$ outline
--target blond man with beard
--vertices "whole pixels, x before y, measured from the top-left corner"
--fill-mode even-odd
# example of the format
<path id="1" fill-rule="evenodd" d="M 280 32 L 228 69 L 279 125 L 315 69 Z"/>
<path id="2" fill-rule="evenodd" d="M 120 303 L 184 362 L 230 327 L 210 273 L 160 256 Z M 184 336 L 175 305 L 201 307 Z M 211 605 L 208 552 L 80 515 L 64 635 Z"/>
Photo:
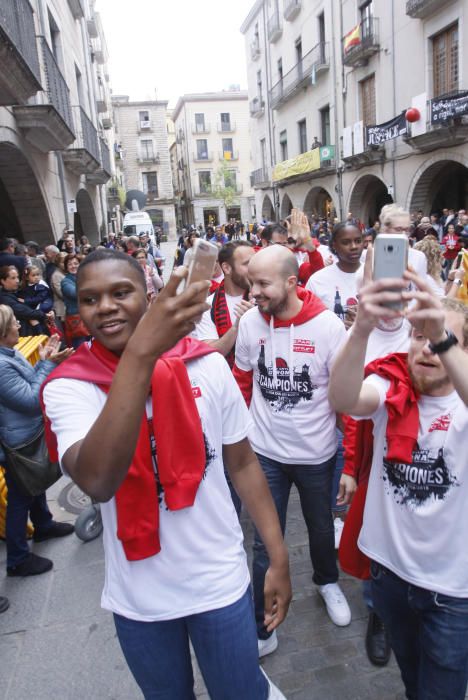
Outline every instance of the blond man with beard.
<path id="1" fill-rule="evenodd" d="M 370 560 L 374 609 L 385 623 L 409 699 L 463 700 L 468 680 L 468 553 L 466 548 L 468 483 L 467 473 L 468 424 L 468 309 L 453 300 L 441 300 L 432 294 L 426 282 L 412 272 L 406 272 L 404 278 L 369 282 L 362 288 L 356 321 L 332 368 L 328 398 L 335 411 L 373 421 L 373 455 L 358 547 Z M 413 327 L 408 355 L 395 354 L 371 364 L 364 379 L 365 357 L 369 336 L 381 318 L 397 318 L 405 314 Z M 390 310 L 386 303 L 415 301 L 408 312 Z M 415 291 L 406 291 L 409 281 L 415 287 Z"/>

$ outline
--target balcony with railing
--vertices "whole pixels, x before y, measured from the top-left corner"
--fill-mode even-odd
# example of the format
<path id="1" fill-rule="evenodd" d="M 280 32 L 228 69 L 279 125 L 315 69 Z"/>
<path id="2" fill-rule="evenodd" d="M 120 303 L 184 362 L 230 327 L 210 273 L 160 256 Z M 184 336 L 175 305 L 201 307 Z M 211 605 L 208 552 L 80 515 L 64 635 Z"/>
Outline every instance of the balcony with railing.
<path id="1" fill-rule="evenodd" d="M 437 12 L 445 6 L 451 3 L 451 0 L 407 0 L 406 5 L 406 14 L 412 18 L 425 19 L 435 12 Z"/>
<path id="2" fill-rule="evenodd" d="M 276 184 L 306 181 L 316 178 L 321 178 L 334 173 L 336 168 L 335 148 L 333 145 L 313 149 L 288 160 L 277 163 L 273 170 L 272 179 Z"/>
<path id="3" fill-rule="evenodd" d="M 260 168 L 251 172 L 250 177 L 250 181 L 251 187 L 260 189 L 272 186 L 271 185 L 271 176 L 268 168 Z"/>
<path id="4" fill-rule="evenodd" d="M 219 122 L 217 126 L 217 129 L 218 133 L 230 133 L 235 131 L 236 129 L 236 123 L 231 121 L 227 122 Z"/>
<path id="5" fill-rule="evenodd" d="M 45 89 L 33 98 L 34 104 L 23 105 L 14 107 L 14 114 L 18 126 L 24 133 L 25 138 L 37 148 L 43 152 L 62 150 L 75 141 L 75 134 L 70 103 L 69 89 L 55 58 L 44 37 L 38 37 L 42 67 L 42 83 Z"/>
<path id="6" fill-rule="evenodd" d="M 257 118 L 261 117 L 264 113 L 265 109 L 265 104 L 264 100 L 260 97 L 256 97 L 250 101 L 250 113 L 251 117 Z"/>
<path id="7" fill-rule="evenodd" d="M 226 151 L 221 151 L 219 154 L 219 158 L 220 160 L 229 161 L 238 161 L 239 159 L 239 153 L 236 151 L 232 151 L 228 150 Z"/>
<path id="8" fill-rule="evenodd" d="M 282 24 L 280 18 L 279 12 L 276 11 L 268 20 L 267 25 L 268 40 L 272 43 L 274 43 L 281 37 L 282 33 Z"/>
<path id="9" fill-rule="evenodd" d="M 25 103 L 42 88 L 39 60 L 35 35 L 34 13 L 28 0 L 0 0 L 0 105 L 16 105 Z"/>
<path id="10" fill-rule="evenodd" d="M 158 154 L 153 152 L 151 149 L 140 149 L 137 154 L 137 159 L 138 163 L 143 164 L 160 164 L 160 159 Z"/>
<path id="11" fill-rule="evenodd" d="M 286 0 L 283 13 L 284 17 L 287 21 L 292 21 L 299 13 L 301 9 L 302 5 L 302 0 Z"/>
<path id="12" fill-rule="evenodd" d="M 75 19 L 79 19 L 84 18 L 84 9 L 82 0 L 68 0 L 68 4 L 74 18 Z"/>
<path id="13" fill-rule="evenodd" d="M 366 65 L 371 56 L 380 50 L 379 31 L 379 20 L 374 17 L 370 17 L 364 20 L 347 34 L 342 38 L 343 60 L 344 65 L 357 67 Z"/>
<path id="14" fill-rule="evenodd" d="M 303 88 L 314 85 L 319 75 L 329 69 L 328 43 L 321 42 L 312 49 L 287 73 L 274 85 L 270 91 L 270 103 L 272 108 L 278 108 L 294 96 L 299 91 Z"/>
<path id="15" fill-rule="evenodd" d="M 402 139 L 417 152 L 427 152 L 440 148 L 455 147 L 468 142 L 468 90 L 455 90 L 427 101 L 427 119 L 422 129 L 419 121 L 411 124 L 407 122 L 407 133 Z"/>
<path id="16" fill-rule="evenodd" d="M 139 133 L 144 132 L 148 132 L 152 131 L 152 126 L 151 119 L 138 119 L 137 122 L 137 128 Z"/>
<path id="17" fill-rule="evenodd" d="M 72 110 L 76 136 L 76 140 L 68 149 L 63 152 L 63 160 L 67 169 L 77 175 L 85 174 L 88 175 L 97 171 L 101 164 L 101 159 L 97 131 L 93 124 L 81 106 L 73 106 Z"/>
<path id="18" fill-rule="evenodd" d="M 209 162 L 213 160 L 213 152 L 205 152 L 193 153 L 193 161 L 196 162 Z"/>
<path id="19" fill-rule="evenodd" d="M 100 154 L 99 168 L 91 173 L 87 174 L 86 178 L 88 183 L 98 185 L 106 184 L 111 177 L 112 171 L 110 153 L 109 149 L 105 141 L 101 138 L 99 138 Z"/>
<path id="20" fill-rule="evenodd" d="M 193 135 L 202 134 L 206 134 L 210 133 L 211 129 L 211 127 L 209 123 L 199 124 L 196 123 L 192 125 L 192 133 Z"/>
<path id="21" fill-rule="evenodd" d="M 98 113 L 102 114 L 109 111 L 109 105 L 104 86 L 99 84 L 96 101 L 97 109 Z"/>

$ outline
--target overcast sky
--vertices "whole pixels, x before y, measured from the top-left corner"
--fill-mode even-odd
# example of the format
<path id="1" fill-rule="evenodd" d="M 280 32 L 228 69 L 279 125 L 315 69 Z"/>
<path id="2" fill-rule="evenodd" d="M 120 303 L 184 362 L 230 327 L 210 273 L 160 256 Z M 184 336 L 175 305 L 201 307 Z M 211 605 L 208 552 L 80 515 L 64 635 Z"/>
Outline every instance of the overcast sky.
<path id="1" fill-rule="evenodd" d="M 178 97 L 185 93 L 223 90 L 234 84 L 240 84 L 241 88 L 246 89 L 246 77 L 244 39 L 239 30 L 241 24 L 254 4 L 254 0 L 129 0 L 96 0 L 96 10 L 100 12 L 109 52 L 111 86 L 114 94 L 127 94 L 133 99 L 167 99 L 173 107 Z"/>

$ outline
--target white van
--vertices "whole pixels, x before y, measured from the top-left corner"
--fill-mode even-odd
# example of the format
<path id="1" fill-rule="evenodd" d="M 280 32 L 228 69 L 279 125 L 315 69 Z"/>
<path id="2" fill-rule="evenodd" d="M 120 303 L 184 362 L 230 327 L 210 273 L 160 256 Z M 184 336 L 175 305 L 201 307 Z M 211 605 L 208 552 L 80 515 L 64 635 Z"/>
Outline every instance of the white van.
<path id="1" fill-rule="evenodd" d="M 142 233 L 147 233 L 154 244 L 155 238 L 154 228 L 150 217 L 148 213 L 144 211 L 138 211 L 136 212 L 129 212 L 124 216 L 123 225 L 123 231 L 125 236 L 138 236 Z"/>

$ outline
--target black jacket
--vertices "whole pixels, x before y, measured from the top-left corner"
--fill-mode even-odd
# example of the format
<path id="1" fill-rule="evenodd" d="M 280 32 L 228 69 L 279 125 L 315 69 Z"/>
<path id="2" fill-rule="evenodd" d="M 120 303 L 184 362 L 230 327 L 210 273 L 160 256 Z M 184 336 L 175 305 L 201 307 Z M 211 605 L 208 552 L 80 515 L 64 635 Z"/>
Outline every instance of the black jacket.
<path id="1" fill-rule="evenodd" d="M 26 257 L 14 255 L 6 252 L 0 252 L 0 267 L 7 266 L 15 266 L 17 269 L 21 280 L 26 264 Z"/>
<path id="2" fill-rule="evenodd" d="M 0 289 L 0 303 L 11 307 L 16 318 L 21 323 L 20 332 L 20 336 L 33 336 L 47 333 L 47 328 L 45 322 L 45 314 L 41 311 L 32 309 L 18 299 L 18 293 Z M 38 320 L 39 324 L 33 326 L 28 322 L 31 320 Z"/>

